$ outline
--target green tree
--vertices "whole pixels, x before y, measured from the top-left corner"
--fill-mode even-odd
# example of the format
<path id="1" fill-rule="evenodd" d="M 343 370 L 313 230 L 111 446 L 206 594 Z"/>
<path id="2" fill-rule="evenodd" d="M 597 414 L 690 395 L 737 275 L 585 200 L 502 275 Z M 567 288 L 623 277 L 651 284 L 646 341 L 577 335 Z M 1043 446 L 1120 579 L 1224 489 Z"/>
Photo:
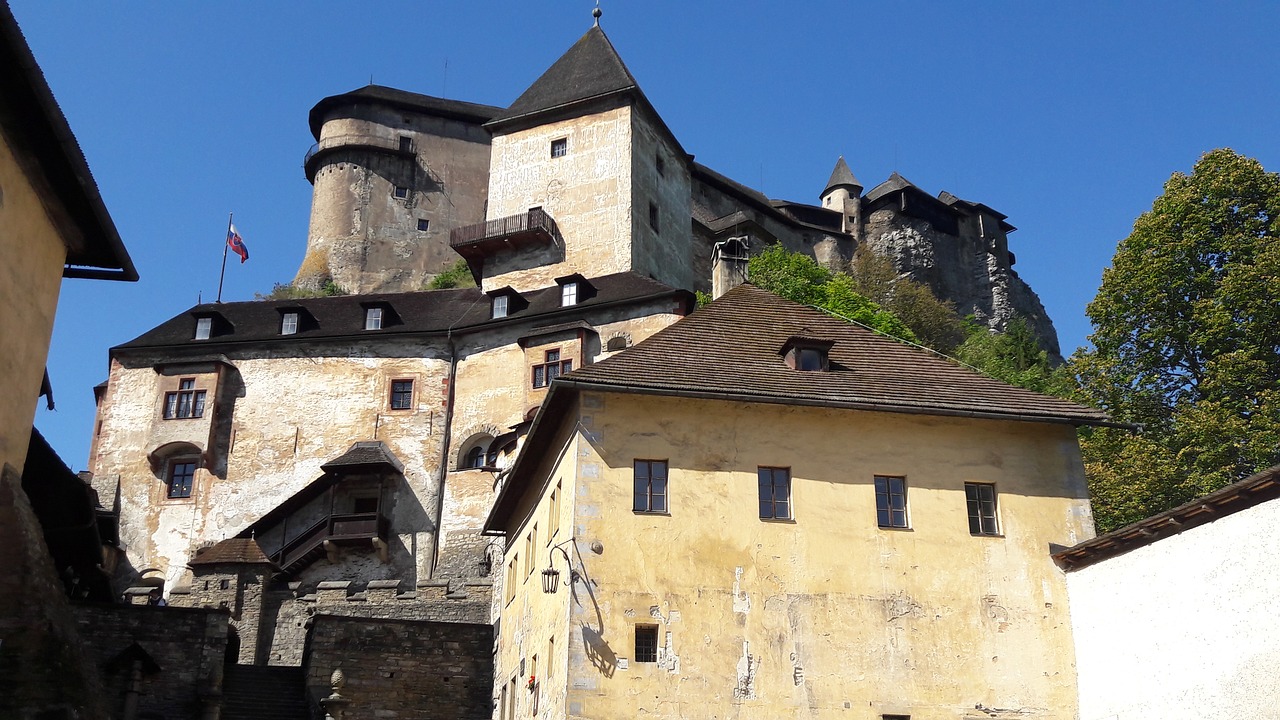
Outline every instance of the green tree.
<path id="1" fill-rule="evenodd" d="M 748 276 L 753 284 L 792 301 L 820 308 L 894 337 L 916 343 L 916 337 L 902 321 L 875 303 L 854 291 L 854 280 L 847 274 L 829 272 L 807 255 L 788 251 L 777 243 L 749 260 Z"/>
<path id="2" fill-rule="evenodd" d="M 1109 411 L 1114 418 L 1142 426 L 1138 433 L 1099 428 L 1083 434 L 1082 442 L 1099 528 L 1109 530 L 1187 501 L 1280 461 L 1280 175 L 1266 172 L 1258 162 L 1222 148 L 1203 155 L 1189 175 L 1174 173 L 1151 209 L 1136 220 L 1132 233 L 1121 242 L 1088 313 L 1093 323 L 1092 350 L 1078 352 L 1070 364 L 1081 381 L 1084 398 Z"/>
<path id="3" fill-rule="evenodd" d="M 900 319 L 924 345 L 942 354 L 951 355 L 967 336 L 967 329 L 952 303 L 938 299 L 928 286 L 900 275 L 890 259 L 862 245 L 855 253 L 850 269 L 854 291 L 876 303 Z"/>
<path id="4" fill-rule="evenodd" d="M 476 286 L 473 275 L 465 260 L 460 259 L 455 264 L 433 277 L 424 288 L 430 290 L 460 288 L 468 288 Z"/>
<path id="5" fill-rule="evenodd" d="M 1007 324 L 1004 332 L 994 332 L 971 316 L 967 321 L 967 339 L 955 350 L 954 357 L 996 379 L 1038 392 L 1067 398 L 1075 392 L 1075 382 L 1066 366 L 1055 367 L 1044 350 L 1040 346 L 1037 336 L 1029 323 L 1023 317 L 1016 317 Z"/>

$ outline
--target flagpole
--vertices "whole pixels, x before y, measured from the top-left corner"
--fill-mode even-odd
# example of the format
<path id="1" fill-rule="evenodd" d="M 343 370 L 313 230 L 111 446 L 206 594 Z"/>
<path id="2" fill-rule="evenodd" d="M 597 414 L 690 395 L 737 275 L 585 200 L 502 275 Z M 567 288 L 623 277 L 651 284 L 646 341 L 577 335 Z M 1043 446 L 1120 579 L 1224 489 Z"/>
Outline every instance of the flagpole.
<path id="1" fill-rule="evenodd" d="M 226 238 L 223 244 L 223 252 L 219 284 L 216 302 L 220 304 L 221 300 L 221 295 L 225 273 L 225 268 L 227 253 L 229 242 L 227 241 L 230 237 L 233 213 L 229 213 L 228 225 Z"/>

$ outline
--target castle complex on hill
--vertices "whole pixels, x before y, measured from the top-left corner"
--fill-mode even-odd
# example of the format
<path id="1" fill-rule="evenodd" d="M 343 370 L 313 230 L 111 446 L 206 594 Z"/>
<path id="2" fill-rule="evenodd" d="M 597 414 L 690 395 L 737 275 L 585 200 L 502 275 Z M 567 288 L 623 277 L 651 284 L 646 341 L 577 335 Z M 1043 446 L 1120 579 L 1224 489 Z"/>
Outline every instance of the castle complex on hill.
<path id="1" fill-rule="evenodd" d="M 345 296 L 198 305 L 111 350 L 109 379 L 97 388 L 98 415 L 90 459 L 93 486 L 119 524 L 108 564 L 117 590 L 140 600 L 158 586 L 173 606 L 225 608 L 230 616 L 229 655 L 241 665 L 300 665 L 321 616 L 383 621 L 490 623 L 501 611 L 505 543 L 489 516 L 518 456 L 557 449 L 523 444 L 557 378 L 617 356 L 694 312 L 696 290 L 721 296 L 745 280 L 747 257 L 774 243 L 811 255 L 827 267 L 844 267 L 861 244 L 892 258 L 899 269 L 996 329 L 1018 314 L 1028 318 L 1048 349 L 1058 352 L 1055 330 L 1034 293 L 1014 272 L 1005 216 L 980 203 L 927 194 L 897 174 L 866 192 L 841 157 L 816 205 L 770 199 L 693 161 L 658 114 L 597 24 L 506 109 L 370 86 L 318 102 L 309 119 L 317 143 L 304 162 L 314 193 L 307 251 L 294 284 L 317 289 L 330 281 L 351 294 Z M 1063 450 L 1036 493 L 1058 495 L 1073 517 L 1068 530 L 1029 534 L 1031 551 L 1048 541 L 1072 542 L 1092 534 L 1077 453 Z M 991 410 L 952 400 L 909 412 L 1014 419 L 1040 401 L 1018 397 Z M 1102 416 L 1056 406 L 1031 419 L 1059 425 L 1049 436 L 1063 442 L 1062 425 L 1103 422 Z M 426 283 L 462 258 L 478 287 L 424 291 Z M 784 353 L 830 348 L 798 326 Z M 504 684 L 492 703 L 514 717 L 517 690 Z M 528 578 L 552 543 L 527 551 L 521 577 Z M 848 407 L 878 408 L 880 400 L 852 398 Z M 537 683 L 520 654 L 518 677 Z M 570 653 L 592 652 L 561 636 Z M 310 676 L 312 694 L 329 690 Z M 982 435 L 967 427 L 964 443 Z"/>

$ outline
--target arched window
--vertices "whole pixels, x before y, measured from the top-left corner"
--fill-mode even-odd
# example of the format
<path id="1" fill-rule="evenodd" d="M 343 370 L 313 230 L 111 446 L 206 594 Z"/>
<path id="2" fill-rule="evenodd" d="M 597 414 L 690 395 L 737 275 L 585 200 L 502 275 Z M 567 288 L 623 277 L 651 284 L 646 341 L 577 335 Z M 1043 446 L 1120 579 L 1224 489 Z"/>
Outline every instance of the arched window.
<path id="1" fill-rule="evenodd" d="M 465 468 L 480 468 L 485 466 L 486 455 L 484 447 L 477 445 L 467 453 L 465 463 Z"/>

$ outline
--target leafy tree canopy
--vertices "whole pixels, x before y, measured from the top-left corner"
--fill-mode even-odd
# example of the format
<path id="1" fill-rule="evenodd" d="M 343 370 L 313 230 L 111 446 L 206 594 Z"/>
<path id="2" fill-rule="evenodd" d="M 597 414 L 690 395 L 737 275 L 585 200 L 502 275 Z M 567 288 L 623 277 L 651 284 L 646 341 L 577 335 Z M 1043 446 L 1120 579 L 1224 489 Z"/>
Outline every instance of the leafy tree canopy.
<path id="1" fill-rule="evenodd" d="M 792 301 L 820 308 L 899 339 L 918 342 L 916 336 L 900 319 L 856 291 L 854 279 L 845 273 L 830 273 L 809 256 L 788 251 L 779 244 L 772 246 L 749 260 L 748 276 L 755 285 Z"/>
<path id="2" fill-rule="evenodd" d="M 1070 397 L 1076 389 L 1075 382 L 1066 366 L 1055 367 L 1045 350 L 1041 348 L 1034 330 L 1024 318 L 1016 317 L 1008 323 L 1003 333 L 994 332 L 971 317 L 966 319 L 967 339 L 955 350 L 954 357 L 964 363 L 979 369 L 993 378 L 1038 392 L 1061 397 Z"/>
<path id="3" fill-rule="evenodd" d="M 1222 148 L 1203 155 L 1189 175 L 1174 173 L 1150 211 L 1137 218 L 1131 235 L 1121 242 L 1088 313 L 1094 326 L 1093 350 L 1078 352 L 1070 364 L 1080 379 L 1085 399 L 1109 411 L 1115 419 L 1142 425 L 1140 433 L 1100 428 L 1084 434 L 1082 444 L 1100 530 L 1112 529 L 1172 507 L 1280 461 L 1280 175 L 1266 172 L 1258 162 Z"/>

